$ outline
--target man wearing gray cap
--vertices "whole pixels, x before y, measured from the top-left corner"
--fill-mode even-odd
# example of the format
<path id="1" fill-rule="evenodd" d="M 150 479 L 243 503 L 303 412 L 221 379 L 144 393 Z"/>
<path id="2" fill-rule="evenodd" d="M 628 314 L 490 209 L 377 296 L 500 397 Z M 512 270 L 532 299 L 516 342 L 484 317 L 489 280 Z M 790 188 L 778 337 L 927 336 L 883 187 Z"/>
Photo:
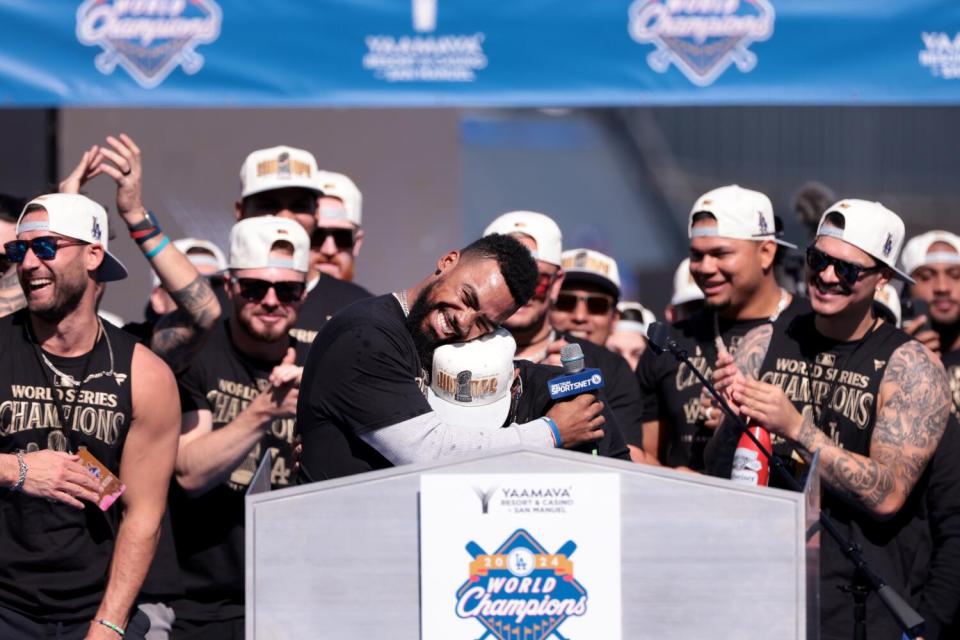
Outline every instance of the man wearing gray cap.
<path id="1" fill-rule="evenodd" d="M 905 234 L 902 219 L 879 203 L 849 199 L 834 204 L 822 217 L 814 244 L 807 251 L 807 286 L 814 311 L 752 330 L 745 338 L 735 358 L 721 354 L 714 377 L 718 387 L 742 416 L 765 428 L 788 445 L 804 465 L 818 451 L 824 492 L 821 503 L 848 538 L 859 543 L 872 569 L 905 598 L 916 586 L 911 569 L 923 561 L 930 532 L 922 514 L 923 473 L 945 430 L 950 404 L 944 372 L 934 353 L 873 313 L 874 292 L 893 277 L 910 282 L 911 277 L 894 267 Z M 862 583 L 833 537 L 821 536 L 821 639 L 849 639 L 854 625 L 854 601 L 839 588 Z M 725 422 L 717 432 L 708 452 L 708 463 L 717 474 L 728 472 L 738 433 Z M 867 637 L 900 637 L 898 626 L 876 597 L 867 600 Z"/>
<path id="2" fill-rule="evenodd" d="M 130 614 L 155 550 L 175 456 L 179 405 L 174 378 L 168 366 L 130 335 L 97 319 L 96 301 L 99 284 L 126 278 L 126 268 L 109 252 L 105 209 L 81 194 L 50 194 L 29 201 L 18 222 L 16 240 L 5 243 L 6 257 L 15 264 L 28 307 L 0 320 L 0 352 L 6 363 L 0 367 L 0 480 L 4 495 L 0 547 L 0 638 L 40 638 L 54 631 L 62 638 L 142 638 L 148 624 L 143 613 Z"/>

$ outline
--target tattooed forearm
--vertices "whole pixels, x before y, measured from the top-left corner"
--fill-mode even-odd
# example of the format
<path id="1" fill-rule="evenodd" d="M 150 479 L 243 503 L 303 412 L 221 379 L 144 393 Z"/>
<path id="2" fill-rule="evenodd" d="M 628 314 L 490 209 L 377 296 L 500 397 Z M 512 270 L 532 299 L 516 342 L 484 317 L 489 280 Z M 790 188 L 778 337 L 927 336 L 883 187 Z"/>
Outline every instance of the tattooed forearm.
<path id="1" fill-rule="evenodd" d="M 876 419 L 871 440 L 869 457 L 847 451 L 838 446 L 821 431 L 808 428 L 806 419 L 797 441 L 810 454 L 817 450 L 821 452 L 822 471 L 825 482 L 841 495 L 881 516 L 893 516 L 902 506 L 914 488 L 938 444 L 946 425 L 950 404 L 945 375 L 936 358 L 917 342 L 912 341 L 897 349 L 888 363 L 880 389 L 880 409 Z"/>
<path id="2" fill-rule="evenodd" d="M 771 340 L 773 328 L 772 324 L 764 324 L 749 331 L 744 337 L 735 355 L 735 362 L 740 371 L 749 376 L 758 377 L 759 371 L 764 359 Z"/>
<path id="3" fill-rule="evenodd" d="M 203 276 L 199 276 L 187 286 L 169 293 L 179 308 L 194 324 L 203 329 L 210 329 L 219 317 L 221 312 L 219 303 L 207 279 Z"/>
<path id="4" fill-rule="evenodd" d="M 220 305 L 206 278 L 200 276 L 187 286 L 170 294 L 178 306 L 178 310 L 160 318 L 155 327 L 151 342 L 151 349 L 168 363 L 175 372 L 184 369 L 203 344 L 209 332 L 215 324 L 221 313 Z"/>
<path id="5" fill-rule="evenodd" d="M 0 317 L 8 315 L 26 306 L 26 301 L 19 283 L 15 268 L 9 268 L 7 272 L 0 277 Z"/>

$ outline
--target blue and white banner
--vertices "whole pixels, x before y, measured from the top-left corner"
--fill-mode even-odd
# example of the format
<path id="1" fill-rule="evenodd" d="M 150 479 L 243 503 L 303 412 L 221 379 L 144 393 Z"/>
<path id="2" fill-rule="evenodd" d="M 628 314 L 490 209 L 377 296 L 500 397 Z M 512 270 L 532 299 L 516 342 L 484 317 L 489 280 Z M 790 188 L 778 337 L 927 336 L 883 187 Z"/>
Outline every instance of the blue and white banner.
<path id="1" fill-rule="evenodd" d="M 125 0 L 0 0 L 0 106 L 610 106 L 676 104 L 960 104 L 960 4 L 954 0 L 516 0 L 496 3 L 482 0 Z"/>

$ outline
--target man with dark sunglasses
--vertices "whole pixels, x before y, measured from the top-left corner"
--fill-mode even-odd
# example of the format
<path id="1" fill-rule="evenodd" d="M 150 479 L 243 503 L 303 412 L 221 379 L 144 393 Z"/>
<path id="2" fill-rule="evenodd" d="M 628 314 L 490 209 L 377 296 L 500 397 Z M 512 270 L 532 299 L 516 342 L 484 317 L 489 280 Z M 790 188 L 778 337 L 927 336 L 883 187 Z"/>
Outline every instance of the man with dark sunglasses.
<path id="1" fill-rule="evenodd" d="M 107 214 L 102 207 L 84 196 L 64 193 L 41 196 L 27 204 L 18 222 L 16 239 L 5 243 L 6 256 L 15 266 L 28 307 L 0 320 L 0 461 L 0 484 L 4 489 L 0 543 L 0 638 L 45 638 L 54 626 L 61 638 L 143 638 L 148 621 L 132 609 L 155 551 L 175 457 L 179 405 L 173 373 L 163 361 L 120 329 L 99 320 L 95 309 L 101 284 L 126 278 L 126 269 L 108 250 Z"/>
<path id="2" fill-rule="evenodd" d="M 562 259 L 565 276 L 560 290 L 553 301 L 550 314 L 550 323 L 558 330 L 591 342 L 602 347 L 611 333 L 616 320 L 616 306 L 620 296 L 620 281 L 616 260 L 597 251 L 585 249 L 566 250 L 562 255 Z"/>
<path id="3" fill-rule="evenodd" d="M 10 314 L 24 307 L 26 303 L 17 277 L 15 265 L 8 259 L 4 253 L 0 252 L 0 317 Z M 17 219 L 27 201 L 0 192 L 0 246 L 16 238 L 16 225 Z"/>
<path id="4" fill-rule="evenodd" d="M 242 561 L 244 544 L 244 494 L 258 465 L 268 455 L 272 457 L 271 482 L 275 489 L 291 484 L 292 448 L 295 435 L 295 413 L 302 367 L 309 346 L 289 335 L 305 293 L 305 282 L 309 264 L 309 238 L 300 225 L 288 219 L 267 216 L 241 220 L 231 230 L 227 293 L 232 302 L 232 315 L 220 323 L 196 359 L 179 379 L 183 406 L 182 429 L 175 473 L 176 483 L 171 493 L 171 516 L 186 595 L 170 603 L 176 613 L 174 637 L 242 638 L 244 629 L 244 570 Z"/>
<path id="5" fill-rule="evenodd" d="M 241 199 L 234 204 L 237 220 L 259 216 L 272 215 L 297 221 L 311 238 L 335 243 L 353 244 L 349 252 L 359 251 L 362 232 L 357 228 L 349 235 L 337 230 L 335 236 L 326 234 L 329 228 L 354 228 L 350 219 L 345 226 L 330 219 L 339 199 L 342 217 L 355 216 L 359 227 L 360 195 L 358 190 L 354 193 L 341 181 L 318 169 L 315 157 L 309 151 L 287 146 L 255 150 L 247 156 L 241 168 Z M 301 342 L 311 343 L 319 329 L 333 314 L 356 301 L 371 296 L 366 290 L 342 278 L 349 269 L 352 278 L 352 257 L 339 276 L 322 277 L 322 272 L 312 265 L 308 282 L 308 296 L 301 307 L 296 325 L 290 331 Z M 331 192 L 330 196 L 325 195 L 323 187 Z M 344 265 L 346 257 L 338 253 Z"/>
<path id="6" fill-rule="evenodd" d="M 671 326 L 671 337 L 690 354 L 691 360 L 702 374 L 709 375 L 720 348 L 735 352 L 745 334 L 756 326 L 770 323 L 776 317 L 795 314 L 804 304 L 780 287 L 775 276 L 775 257 L 779 246 L 794 247 L 777 236 L 772 204 L 767 196 L 755 190 L 729 185 L 705 193 L 696 200 L 688 215 L 688 231 L 690 247 L 689 275 L 702 292 L 703 307 L 692 316 Z M 643 398 L 644 441 L 648 456 L 667 466 L 704 470 L 703 450 L 719 420 L 719 411 L 702 392 L 702 385 L 688 368 L 669 355 L 658 356 L 648 349 L 640 359 L 637 372 Z M 675 281 L 687 288 L 690 283 L 679 273 Z M 684 295 L 684 301 L 693 299 L 693 295 Z"/>
<path id="7" fill-rule="evenodd" d="M 353 282 L 355 265 L 365 234 L 361 227 L 362 213 L 362 196 L 356 185 L 348 176 L 338 173 L 320 170 L 318 174 L 317 185 L 320 191 L 317 199 L 316 226 L 311 235 L 311 269 L 308 279 L 308 295 L 300 311 L 300 320 L 294 334 L 303 341 L 311 342 L 318 329 L 336 312 L 354 302 L 372 296 L 367 290 Z"/>
<path id="8" fill-rule="evenodd" d="M 713 378 L 740 415 L 768 429 L 791 466 L 804 466 L 817 451 L 823 492 L 822 504 L 848 538 L 860 544 L 871 568 L 905 598 L 919 586 L 915 572 L 927 563 L 930 532 L 923 498 L 929 477 L 925 470 L 943 434 L 951 408 L 944 370 L 936 356 L 920 343 L 874 314 L 874 292 L 894 277 L 912 283 L 910 276 L 894 267 L 905 234 L 902 219 L 879 203 L 850 199 L 833 204 L 821 218 L 814 245 L 807 251 L 807 286 L 813 311 L 754 329 L 744 339 L 735 358 L 721 354 Z M 851 638 L 855 612 L 854 599 L 839 589 L 860 582 L 851 564 L 831 536 L 821 536 L 820 561 L 821 639 Z M 718 429 L 707 453 L 711 472 L 728 478 L 738 431 L 726 423 Z M 900 637 L 900 629 L 876 596 L 867 599 L 867 637 Z"/>
<path id="9" fill-rule="evenodd" d="M 529 211 L 513 211 L 501 215 L 486 228 L 485 235 L 495 233 L 513 236 L 527 247 L 536 259 L 538 274 L 537 288 L 531 299 L 504 322 L 503 326 L 511 332 L 518 345 L 517 358 L 539 364 L 559 365 L 559 354 L 563 345 L 573 342 L 580 344 L 585 356 L 585 366 L 602 369 L 605 379 L 605 395 L 621 432 L 629 447 L 632 459 L 639 461 L 644 460 L 641 427 L 639 390 L 630 367 L 624 359 L 611 351 L 584 338 L 562 333 L 551 324 L 549 314 L 552 302 L 560 293 L 565 277 L 563 266 L 562 233 L 556 223 L 549 217 L 541 213 Z"/>

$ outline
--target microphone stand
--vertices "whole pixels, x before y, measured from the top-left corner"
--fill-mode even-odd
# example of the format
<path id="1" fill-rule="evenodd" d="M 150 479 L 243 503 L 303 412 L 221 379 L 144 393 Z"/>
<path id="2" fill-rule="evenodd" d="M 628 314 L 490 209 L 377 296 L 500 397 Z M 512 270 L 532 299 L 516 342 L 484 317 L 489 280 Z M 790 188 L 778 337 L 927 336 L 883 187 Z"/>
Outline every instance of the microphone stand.
<path id="1" fill-rule="evenodd" d="M 854 640 L 866 640 L 866 599 L 874 591 L 908 638 L 917 638 L 924 630 L 925 620 L 891 587 L 877 574 L 870 567 L 863 555 L 862 548 L 843 534 L 827 513 L 821 512 L 819 520 L 821 525 L 840 546 L 842 551 L 855 568 L 853 584 L 843 589 L 852 594 L 854 599 L 855 621 Z M 781 458 L 765 448 L 748 428 L 742 418 L 732 410 L 723 397 L 690 360 L 687 351 L 678 345 L 674 339 L 667 336 L 663 347 L 648 339 L 648 344 L 659 354 L 667 351 L 679 361 L 687 365 L 721 407 L 724 413 L 742 434 L 746 434 L 764 456 L 780 478 L 793 490 L 802 492 L 803 488 L 785 467 Z"/>

